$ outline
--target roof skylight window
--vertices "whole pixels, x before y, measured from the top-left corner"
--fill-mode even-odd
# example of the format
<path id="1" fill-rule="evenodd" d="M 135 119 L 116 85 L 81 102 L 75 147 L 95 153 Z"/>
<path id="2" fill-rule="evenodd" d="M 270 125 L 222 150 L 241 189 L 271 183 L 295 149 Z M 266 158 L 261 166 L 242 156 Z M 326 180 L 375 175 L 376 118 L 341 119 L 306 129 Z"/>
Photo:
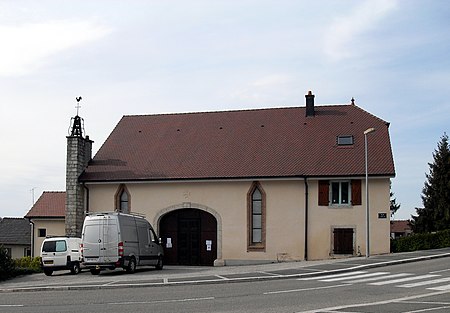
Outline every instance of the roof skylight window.
<path id="1" fill-rule="evenodd" d="M 342 135 L 337 137 L 337 142 L 338 146 L 346 146 L 353 145 L 354 143 L 354 137 L 350 135 Z"/>

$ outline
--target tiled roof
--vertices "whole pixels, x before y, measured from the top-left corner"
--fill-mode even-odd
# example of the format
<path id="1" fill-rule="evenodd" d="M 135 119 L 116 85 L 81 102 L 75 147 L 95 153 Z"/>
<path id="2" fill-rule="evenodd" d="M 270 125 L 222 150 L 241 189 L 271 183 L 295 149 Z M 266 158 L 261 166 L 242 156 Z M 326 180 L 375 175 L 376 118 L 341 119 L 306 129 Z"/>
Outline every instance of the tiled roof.
<path id="1" fill-rule="evenodd" d="M 376 132 L 369 135 L 369 175 L 395 176 L 395 171 L 388 129 L 389 124 L 355 105 L 315 106 L 315 117 L 305 117 L 305 107 L 280 108 L 251 110 L 173 114 L 130 116 L 123 117 L 80 177 L 84 182 L 108 181 L 170 180 L 195 179 L 258 178 L 307 176 L 314 177 L 363 176 L 365 172 L 364 161 L 364 131 L 371 127 L 376 128 Z M 355 143 L 351 146 L 337 146 L 337 138 L 341 135 L 352 135 Z"/>
<path id="2" fill-rule="evenodd" d="M 391 221 L 391 225 L 390 227 L 391 233 L 396 233 L 411 232 L 412 230 L 411 225 L 409 220 L 393 220 L 395 221 Z"/>
<path id="3" fill-rule="evenodd" d="M 53 218 L 58 217 L 65 218 L 65 210 L 66 192 L 52 192 L 44 191 L 40 198 L 36 202 L 30 210 L 25 217 L 30 218 L 39 218 L 51 217 Z"/>
<path id="4" fill-rule="evenodd" d="M 24 218 L 0 218 L 0 244 L 11 245 L 30 245 L 31 241 L 31 228 L 30 224 L 28 220 Z"/>

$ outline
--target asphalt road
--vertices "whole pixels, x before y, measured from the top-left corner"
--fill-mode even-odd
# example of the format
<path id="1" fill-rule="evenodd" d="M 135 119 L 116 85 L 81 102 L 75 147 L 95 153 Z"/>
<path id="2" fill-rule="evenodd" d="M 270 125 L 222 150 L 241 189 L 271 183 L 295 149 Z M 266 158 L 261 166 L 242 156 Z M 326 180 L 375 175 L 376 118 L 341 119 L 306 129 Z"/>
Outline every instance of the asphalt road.
<path id="1" fill-rule="evenodd" d="M 154 287 L 105 289 L 91 290 L 65 290 L 38 292 L 12 292 L 0 294 L 0 312 L 106 312 L 110 313 L 137 312 L 250 312 L 328 312 L 341 313 L 345 312 L 374 313 L 378 312 L 407 313 L 431 312 L 436 313 L 450 312 L 450 258 L 442 258 L 433 260 L 362 270 L 353 270 L 349 272 L 302 278 L 292 278 L 260 281 L 190 285 L 173 285 Z"/>

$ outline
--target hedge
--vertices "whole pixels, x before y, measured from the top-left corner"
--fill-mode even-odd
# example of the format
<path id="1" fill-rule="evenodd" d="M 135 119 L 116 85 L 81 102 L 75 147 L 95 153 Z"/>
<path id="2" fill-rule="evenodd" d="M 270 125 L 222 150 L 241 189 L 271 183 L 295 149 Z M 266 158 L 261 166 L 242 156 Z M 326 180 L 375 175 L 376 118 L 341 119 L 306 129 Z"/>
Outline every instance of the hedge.
<path id="1" fill-rule="evenodd" d="M 7 253 L 6 249 L 0 246 L 0 281 L 1 281 L 21 275 L 30 274 L 34 273 L 41 272 L 40 263 L 40 257 L 33 257 L 35 258 L 27 257 L 23 257 L 19 259 L 12 259 Z"/>
<path id="2" fill-rule="evenodd" d="M 426 233 L 414 234 L 407 236 L 391 240 L 391 252 L 408 252 L 420 250 L 435 249 L 450 247 L 450 230 L 445 230 L 432 233 Z"/>

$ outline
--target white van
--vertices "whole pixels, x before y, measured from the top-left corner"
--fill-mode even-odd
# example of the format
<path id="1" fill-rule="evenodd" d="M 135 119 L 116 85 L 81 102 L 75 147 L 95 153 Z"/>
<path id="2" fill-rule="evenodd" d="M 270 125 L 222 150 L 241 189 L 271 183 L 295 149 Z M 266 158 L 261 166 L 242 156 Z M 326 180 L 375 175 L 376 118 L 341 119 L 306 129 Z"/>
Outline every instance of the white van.
<path id="1" fill-rule="evenodd" d="M 72 274 L 78 274 L 80 271 L 80 266 L 82 262 L 82 258 L 80 252 L 81 238 L 71 237 L 49 237 L 44 240 L 41 246 L 41 250 L 40 254 L 41 258 L 41 267 L 46 275 L 48 276 L 52 275 L 53 271 L 62 270 L 70 270 Z"/>
<path id="2" fill-rule="evenodd" d="M 158 269 L 162 269 L 163 265 L 163 248 L 151 225 L 144 217 L 135 215 L 112 212 L 106 213 L 93 213 L 86 216 L 83 227 L 82 236 L 82 246 L 83 265 L 90 269 L 91 273 L 95 275 L 99 274 L 101 269 L 109 269 L 122 268 L 131 273 L 135 272 L 137 266 L 150 265 L 154 266 Z"/>

